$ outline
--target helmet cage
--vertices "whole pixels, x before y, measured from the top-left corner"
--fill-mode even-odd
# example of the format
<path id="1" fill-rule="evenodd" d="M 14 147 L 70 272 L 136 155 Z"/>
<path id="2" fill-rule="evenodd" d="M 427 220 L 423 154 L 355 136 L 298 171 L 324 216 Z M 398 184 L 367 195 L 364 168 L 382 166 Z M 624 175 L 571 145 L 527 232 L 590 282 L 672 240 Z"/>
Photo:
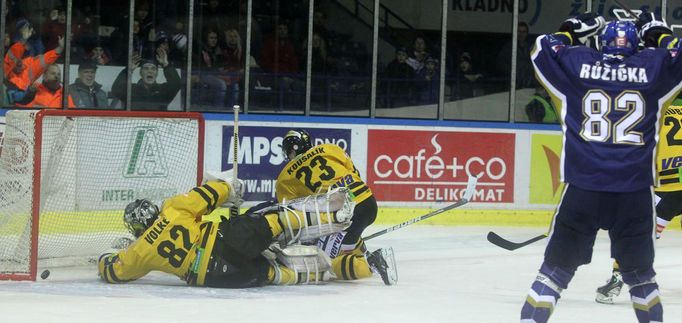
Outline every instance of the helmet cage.
<path id="1" fill-rule="evenodd" d="M 124 222 L 127 229 L 133 236 L 138 237 L 142 235 L 158 218 L 160 212 L 158 206 L 149 200 L 145 199 L 138 199 L 126 206 L 124 214 Z"/>

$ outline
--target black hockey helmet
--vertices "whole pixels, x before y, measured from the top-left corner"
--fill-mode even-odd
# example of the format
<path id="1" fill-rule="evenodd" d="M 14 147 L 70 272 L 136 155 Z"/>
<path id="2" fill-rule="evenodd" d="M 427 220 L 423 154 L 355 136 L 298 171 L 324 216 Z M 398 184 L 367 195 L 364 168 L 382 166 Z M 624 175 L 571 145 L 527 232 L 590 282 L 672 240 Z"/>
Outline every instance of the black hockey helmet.
<path id="1" fill-rule="evenodd" d="M 135 201 L 128 204 L 125 209 L 123 218 L 126 226 L 130 233 L 136 237 L 141 236 L 158 218 L 160 212 L 158 206 L 149 200 L 145 199 L 136 199 Z"/>
<path id="2" fill-rule="evenodd" d="M 286 134 L 283 139 L 282 146 L 282 150 L 287 161 L 289 160 L 289 154 L 294 151 L 296 156 L 297 156 L 303 153 L 312 148 L 312 141 L 310 136 L 306 130 L 300 129 L 296 129 L 294 130 L 289 130 Z"/>

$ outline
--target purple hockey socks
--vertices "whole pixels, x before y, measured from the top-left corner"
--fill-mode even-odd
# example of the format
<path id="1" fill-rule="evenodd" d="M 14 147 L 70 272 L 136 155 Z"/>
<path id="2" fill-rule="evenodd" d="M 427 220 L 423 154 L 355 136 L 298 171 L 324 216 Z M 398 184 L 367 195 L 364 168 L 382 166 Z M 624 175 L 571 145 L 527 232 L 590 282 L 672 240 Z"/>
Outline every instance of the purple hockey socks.
<path id="1" fill-rule="evenodd" d="M 656 273 L 651 269 L 642 274 L 635 272 L 623 272 L 623 281 L 630 286 L 630 293 L 633 306 L 637 318 L 639 323 L 650 322 L 663 322 L 663 309 L 660 297 L 658 286 L 654 278 Z"/>
<path id="2" fill-rule="evenodd" d="M 563 269 L 545 262 L 541 267 L 538 275 L 532 285 L 521 312 L 521 322 L 547 322 L 553 311 L 560 297 L 561 291 L 566 288 L 573 277 L 575 270 L 569 271 Z"/>

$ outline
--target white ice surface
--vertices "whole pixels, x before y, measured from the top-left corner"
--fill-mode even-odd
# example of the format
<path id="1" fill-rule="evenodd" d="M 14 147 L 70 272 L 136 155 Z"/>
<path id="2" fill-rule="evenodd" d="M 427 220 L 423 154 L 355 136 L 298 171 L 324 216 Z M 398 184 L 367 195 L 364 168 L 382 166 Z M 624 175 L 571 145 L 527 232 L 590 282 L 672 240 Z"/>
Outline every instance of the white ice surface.
<path id="1" fill-rule="evenodd" d="M 387 246 L 394 246 L 399 272 L 399 283 L 394 286 L 384 286 L 379 277 L 350 282 L 335 281 L 319 286 L 272 286 L 243 290 L 234 290 L 188 287 L 174 277 L 161 274 L 152 274 L 136 282 L 120 285 L 110 285 L 99 281 L 94 268 L 53 268 L 49 279 L 36 282 L 0 282 L 0 322 L 261 322 L 313 322 L 317 323 L 388 322 L 518 322 L 520 309 L 541 262 L 545 241 L 511 252 L 499 248 L 486 241 L 486 232 L 492 230 L 511 240 L 521 241 L 541 233 L 541 229 L 523 228 L 445 227 L 417 225 L 384 235 L 368 242 L 370 249 Z M 560 301 L 550 322 L 636 322 L 626 288 L 613 306 L 594 303 L 594 290 L 611 275 L 608 236 L 602 231 L 597 240 L 592 264 L 581 267 Z M 682 247 L 682 232 L 669 229 L 657 243 L 656 268 L 667 322 L 682 322 L 682 259 L 679 255 Z M 367 229 L 372 232 L 378 228 Z"/>

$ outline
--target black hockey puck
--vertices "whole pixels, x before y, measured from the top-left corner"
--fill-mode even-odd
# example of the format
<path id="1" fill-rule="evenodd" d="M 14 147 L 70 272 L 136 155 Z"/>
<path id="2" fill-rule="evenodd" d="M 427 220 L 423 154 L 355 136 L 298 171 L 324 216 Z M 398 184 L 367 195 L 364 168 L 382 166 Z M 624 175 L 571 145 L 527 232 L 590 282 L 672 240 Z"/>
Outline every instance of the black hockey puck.
<path id="1" fill-rule="evenodd" d="M 50 274 L 50 271 L 46 269 L 46 270 L 43 271 L 40 276 L 43 280 L 48 278 Z"/>

